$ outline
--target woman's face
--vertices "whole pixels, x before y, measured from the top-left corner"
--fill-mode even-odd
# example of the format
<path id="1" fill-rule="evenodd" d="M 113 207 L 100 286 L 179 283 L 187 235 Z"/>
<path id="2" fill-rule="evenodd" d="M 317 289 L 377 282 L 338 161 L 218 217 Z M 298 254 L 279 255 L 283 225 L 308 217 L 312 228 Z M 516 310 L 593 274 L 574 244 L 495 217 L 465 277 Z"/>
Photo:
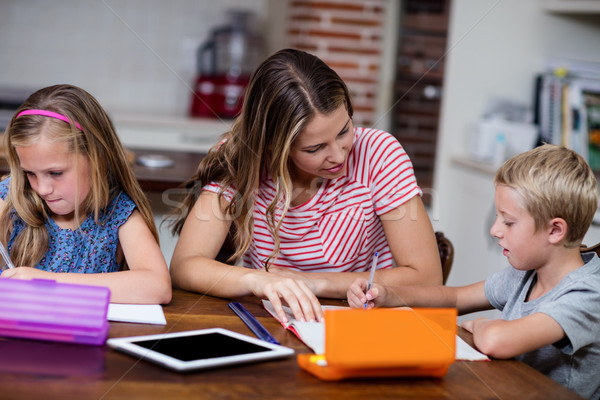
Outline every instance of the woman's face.
<path id="1" fill-rule="evenodd" d="M 344 105 L 327 115 L 317 113 L 312 120 L 293 142 L 289 156 L 290 173 L 293 184 L 308 187 L 318 178 L 334 179 L 344 175 L 347 167 L 347 158 L 354 141 L 354 130 L 352 121 Z"/>

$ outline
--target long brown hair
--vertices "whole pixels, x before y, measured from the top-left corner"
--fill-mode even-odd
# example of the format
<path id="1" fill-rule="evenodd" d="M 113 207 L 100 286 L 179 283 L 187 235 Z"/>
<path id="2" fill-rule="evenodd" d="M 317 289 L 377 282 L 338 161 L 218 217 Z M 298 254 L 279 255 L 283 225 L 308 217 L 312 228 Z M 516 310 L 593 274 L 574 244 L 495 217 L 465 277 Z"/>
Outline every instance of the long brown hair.
<path id="1" fill-rule="evenodd" d="M 91 188 L 90 192 L 82 204 L 86 214 L 93 213 L 95 221 L 99 223 L 100 214 L 117 195 L 122 191 L 131 197 L 158 242 L 158 236 L 149 202 L 143 193 L 139 184 L 127 159 L 125 151 L 108 116 L 94 97 L 83 89 L 69 85 L 56 85 L 41 89 L 31 95 L 19 108 L 13 117 L 5 132 L 5 146 L 8 152 L 11 179 L 4 209 L 0 214 L 0 226 L 12 227 L 11 213 L 15 212 L 25 222 L 25 227 L 14 241 L 11 251 L 11 257 L 15 265 L 23 265 L 34 266 L 41 260 L 48 248 L 48 234 L 44 223 L 48 216 L 48 210 L 44 202 L 31 187 L 21 167 L 15 147 L 28 145 L 37 140 L 43 131 L 49 133 L 54 140 L 65 141 L 73 153 L 83 155 L 89 159 Z M 50 111 L 63 115 L 69 120 L 68 124 L 57 119 L 38 115 L 25 115 L 17 116 L 21 111 L 33 109 Z M 0 239 L 6 246 L 11 234 L 9 229 L 4 229 L 0 234 Z M 78 123 L 82 130 L 76 127 L 74 123 Z M 76 208 L 76 221 L 78 217 Z"/>
<path id="2" fill-rule="evenodd" d="M 317 57 L 303 51 L 292 49 L 283 49 L 268 58 L 256 69 L 247 88 L 241 113 L 234 123 L 231 130 L 223 135 L 223 141 L 212 149 L 199 165 L 197 172 L 185 185 L 188 192 L 180 207 L 175 211 L 176 219 L 173 225 L 173 234 L 180 233 L 184 223 L 204 186 L 214 180 L 224 187 L 218 196 L 221 200 L 225 188 L 235 189 L 235 197 L 223 211 L 232 218 L 235 236 L 236 253 L 230 258 L 236 262 L 251 245 L 253 233 L 253 212 L 256 192 L 259 188 L 260 176 L 267 168 L 275 184 L 277 194 L 267 209 L 267 223 L 275 241 L 275 250 L 270 259 L 277 257 L 279 245 L 278 229 L 282 219 L 276 222 L 275 211 L 281 209 L 282 217 L 290 206 L 292 187 L 288 166 L 288 157 L 293 141 L 317 113 L 328 115 L 343 105 L 352 117 L 353 111 L 350 95 L 345 84 L 338 74 Z"/>

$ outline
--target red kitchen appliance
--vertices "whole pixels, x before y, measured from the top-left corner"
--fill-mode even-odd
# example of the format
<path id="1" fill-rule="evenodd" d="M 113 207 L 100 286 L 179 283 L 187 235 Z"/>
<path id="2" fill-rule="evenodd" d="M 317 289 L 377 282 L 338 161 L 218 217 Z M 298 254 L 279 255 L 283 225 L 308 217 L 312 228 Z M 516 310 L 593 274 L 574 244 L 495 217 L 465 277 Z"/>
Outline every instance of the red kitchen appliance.
<path id="1" fill-rule="evenodd" d="M 262 38 L 252 29 L 253 16 L 251 12 L 240 10 L 232 10 L 227 13 L 228 23 L 213 29 L 208 40 L 200 46 L 197 52 L 197 73 L 190 113 L 191 117 L 234 118 L 241 110 L 244 93 L 252 73 L 263 55 L 262 50 Z"/>

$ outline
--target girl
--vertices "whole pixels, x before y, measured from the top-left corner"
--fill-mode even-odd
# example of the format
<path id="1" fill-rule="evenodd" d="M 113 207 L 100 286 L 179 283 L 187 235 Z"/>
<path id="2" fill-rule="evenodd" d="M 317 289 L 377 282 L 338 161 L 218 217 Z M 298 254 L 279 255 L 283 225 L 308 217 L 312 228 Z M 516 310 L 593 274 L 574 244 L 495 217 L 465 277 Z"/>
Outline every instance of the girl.
<path id="1" fill-rule="evenodd" d="M 201 163 L 197 173 L 186 186 L 190 189 L 173 229 L 180 236 L 172 258 L 171 273 L 174 284 L 184 289 L 224 297 L 253 295 L 270 300 L 281 320 L 287 321 L 281 305 L 285 301 L 299 321 L 321 319 L 321 310 L 317 297 L 344 298 L 351 282 L 358 276 L 365 276 L 375 252 L 379 254 L 379 270 L 375 280 L 408 284 L 441 283 L 441 267 L 433 229 L 421 200 L 410 160 L 398 142 L 389 134 L 378 130 L 354 128 L 352 122 L 353 108 L 346 85 L 336 73 L 317 57 L 298 50 L 286 49 L 278 52 L 263 62 L 256 70 L 247 89 L 242 112 L 222 141 Z M 243 267 L 226 265 L 214 260 L 233 226 L 236 249 L 232 262 L 242 258 Z"/>
<path id="2" fill-rule="evenodd" d="M 171 298 L 171 283 L 167 266 L 158 244 L 158 237 L 150 207 L 130 167 L 123 148 L 105 111 L 89 93 L 77 87 L 66 85 L 56 85 L 36 91 L 19 108 L 7 128 L 4 136 L 10 167 L 10 176 L 0 182 L 0 226 L 8 228 L 0 232 L 0 239 L 7 248 L 14 264 L 19 267 L 4 270 L 0 277 L 25 279 L 44 278 L 63 282 L 107 286 L 111 291 L 111 302 L 130 303 L 168 303 Z"/>

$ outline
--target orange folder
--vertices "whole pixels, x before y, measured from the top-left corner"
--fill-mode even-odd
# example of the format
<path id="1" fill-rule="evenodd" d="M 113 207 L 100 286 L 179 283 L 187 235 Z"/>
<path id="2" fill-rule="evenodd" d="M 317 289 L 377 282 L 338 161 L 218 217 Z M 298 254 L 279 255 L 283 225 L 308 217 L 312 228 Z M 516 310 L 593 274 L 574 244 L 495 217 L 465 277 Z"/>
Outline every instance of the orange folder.
<path id="1" fill-rule="evenodd" d="M 300 367 L 324 380 L 336 380 L 359 377 L 392 377 L 396 376 L 415 377 L 441 377 L 445 375 L 449 366 L 455 361 L 455 338 L 457 330 L 457 310 L 453 308 L 414 308 L 410 309 L 383 308 L 370 310 L 352 309 L 325 310 L 325 355 L 300 354 L 297 359 Z"/>

